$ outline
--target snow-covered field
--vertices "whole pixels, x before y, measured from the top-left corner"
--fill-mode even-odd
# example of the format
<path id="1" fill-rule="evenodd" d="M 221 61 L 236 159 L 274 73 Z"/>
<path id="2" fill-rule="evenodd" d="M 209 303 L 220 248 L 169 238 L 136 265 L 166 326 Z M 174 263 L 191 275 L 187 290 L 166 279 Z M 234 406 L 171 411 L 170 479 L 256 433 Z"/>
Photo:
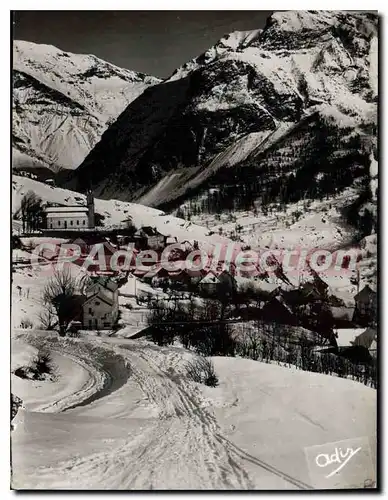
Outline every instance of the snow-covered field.
<path id="1" fill-rule="evenodd" d="M 220 382 L 218 387 L 211 388 L 191 382 L 185 376 L 185 363 L 192 355 L 178 347 L 160 348 L 143 341 L 113 339 L 78 341 L 47 341 L 43 335 L 34 339 L 29 335 L 24 341 L 52 347 L 56 353 L 56 361 L 60 367 L 62 390 L 66 384 L 76 395 L 69 406 L 69 394 L 59 392 L 53 407 L 54 387 L 48 391 L 46 381 L 39 384 L 23 381 L 29 384 L 25 410 L 20 410 L 15 420 L 16 428 L 12 435 L 13 471 L 13 487 L 19 489 L 55 488 L 61 489 L 307 489 L 311 484 L 304 455 L 304 447 L 368 435 L 375 454 L 376 392 L 366 386 L 347 380 L 234 358 L 213 358 Z M 82 368 L 90 362 L 90 351 L 107 352 L 106 358 L 117 356 L 129 365 L 129 378 L 123 382 L 122 372 L 114 373 L 103 395 L 95 372 Z M 26 388 L 12 380 L 12 390 L 17 396 L 26 397 Z M 98 363 L 96 370 L 103 377 L 107 371 L 104 363 Z M 93 389 L 97 397 L 89 398 Z M 84 387 L 89 387 L 89 394 L 85 394 Z"/>

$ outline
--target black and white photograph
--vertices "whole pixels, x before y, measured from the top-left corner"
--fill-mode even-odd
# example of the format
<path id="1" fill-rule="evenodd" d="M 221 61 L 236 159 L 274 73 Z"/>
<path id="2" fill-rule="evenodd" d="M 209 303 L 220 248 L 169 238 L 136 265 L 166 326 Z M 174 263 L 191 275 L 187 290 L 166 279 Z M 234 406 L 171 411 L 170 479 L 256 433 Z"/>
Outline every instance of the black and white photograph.
<path id="1" fill-rule="evenodd" d="M 380 376 L 379 327 L 379 147 L 378 139 L 380 14 L 372 10 L 12 10 L 10 39 L 11 201 L 10 214 L 11 266 L 10 375 L 10 486 L 11 490 L 89 491 L 303 491 L 380 489 L 378 413 Z"/>

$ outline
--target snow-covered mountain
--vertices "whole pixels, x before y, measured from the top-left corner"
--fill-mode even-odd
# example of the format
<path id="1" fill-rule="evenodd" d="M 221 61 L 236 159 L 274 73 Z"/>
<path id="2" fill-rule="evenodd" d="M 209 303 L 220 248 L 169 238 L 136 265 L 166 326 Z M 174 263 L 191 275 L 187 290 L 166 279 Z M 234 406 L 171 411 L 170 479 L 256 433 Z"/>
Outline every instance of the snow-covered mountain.
<path id="1" fill-rule="evenodd" d="M 145 204 L 165 207 L 168 203 L 183 199 L 204 187 L 206 182 L 238 184 L 246 182 L 244 166 L 249 166 L 250 180 L 270 174 L 286 179 L 291 173 L 297 177 L 300 170 L 306 179 L 312 166 L 310 186 L 316 176 L 326 178 L 325 186 L 337 181 L 336 174 L 344 167 L 350 169 L 347 179 L 369 175 L 371 153 L 375 143 L 377 114 L 377 48 L 378 16 L 370 13 L 304 11 L 278 12 L 269 18 L 264 29 L 227 35 L 205 53 L 176 70 L 170 78 L 148 89 L 126 108 L 75 172 L 67 185 L 73 189 L 83 190 L 91 184 L 97 197 L 139 201 Z M 230 166 L 239 174 L 231 180 Z"/>
<path id="2" fill-rule="evenodd" d="M 160 82 L 157 78 L 117 67 L 92 55 L 82 55 L 65 52 L 53 46 L 36 44 L 24 41 L 15 41 L 13 55 L 13 164 L 16 168 L 45 166 L 55 170 L 61 167 L 76 168 L 100 138 L 107 126 L 114 121 L 127 105 L 139 96 L 146 88 Z"/>

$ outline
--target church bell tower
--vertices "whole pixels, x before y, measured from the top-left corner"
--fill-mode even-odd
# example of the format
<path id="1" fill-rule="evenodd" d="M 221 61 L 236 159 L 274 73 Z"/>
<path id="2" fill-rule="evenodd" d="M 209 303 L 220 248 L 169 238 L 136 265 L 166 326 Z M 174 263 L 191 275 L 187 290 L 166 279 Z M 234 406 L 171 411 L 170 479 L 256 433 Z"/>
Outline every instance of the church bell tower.
<path id="1" fill-rule="evenodd" d="M 94 202 L 94 198 L 91 190 L 89 189 L 87 192 L 87 198 L 88 218 L 88 225 L 89 229 L 94 229 L 95 227 L 95 219 Z"/>

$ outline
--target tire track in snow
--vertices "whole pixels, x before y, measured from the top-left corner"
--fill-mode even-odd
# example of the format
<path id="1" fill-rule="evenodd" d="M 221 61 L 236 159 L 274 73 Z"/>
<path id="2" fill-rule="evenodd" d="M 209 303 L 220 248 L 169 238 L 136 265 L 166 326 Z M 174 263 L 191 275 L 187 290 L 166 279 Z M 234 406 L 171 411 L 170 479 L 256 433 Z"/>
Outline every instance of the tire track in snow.
<path id="1" fill-rule="evenodd" d="M 145 421 L 145 429 L 127 439 L 123 445 L 107 451 L 58 463 L 53 467 L 42 467 L 34 471 L 39 487 L 61 488 L 136 489 L 247 489 L 253 487 L 247 474 L 239 464 L 239 458 L 229 447 L 218 441 L 215 433 L 219 430 L 214 416 L 201 406 L 198 390 L 194 384 L 190 385 L 183 377 L 163 371 L 152 358 L 152 351 L 134 346 L 121 346 L 114 349 L 116 353 L 126 358 L 131 367 L 131 378 L 140 388 L 152 407 L 157 408 L 158 420 Z M 94 403 L 103 405 L 104 401 Z"/>
<path id="2" fill-rule="evenodd" d="M 248 490 L 255 488 L 243 464 L 247 461 L 301 489 L 309 489 L 309 486 L 240 449 L 222 435 L 221 430 L 213 413 L 205 407 L 198 387 L 172 368 L 180 368 L 184 362 L 181 355 L 171 352 L 169 357 L 160 356 L 160 351 L 135 343 L 113 346 L 103 342 L 99 346 L 126 360 L 130 364 L 131 373 L 130 380 L 140 388 L 152 409 L 157 411 L 157 419 L 145 419 L 140 427 L 131 427 L 131 420 L 127 419 L 130 435 L 118 444 L 107 450 L 59 462 L 50 467 L 44 466 L 34 469 L 34 488 L 105 489 L 134 490 L 138 489 L 237 490 Z M 104 408 L 104 399 L 94 401 L 94 409 L 99 405 Z M 103 423 L 100 430 L 103 437 Z M 125 391 L 120 397 L 125 397 Z"/>

